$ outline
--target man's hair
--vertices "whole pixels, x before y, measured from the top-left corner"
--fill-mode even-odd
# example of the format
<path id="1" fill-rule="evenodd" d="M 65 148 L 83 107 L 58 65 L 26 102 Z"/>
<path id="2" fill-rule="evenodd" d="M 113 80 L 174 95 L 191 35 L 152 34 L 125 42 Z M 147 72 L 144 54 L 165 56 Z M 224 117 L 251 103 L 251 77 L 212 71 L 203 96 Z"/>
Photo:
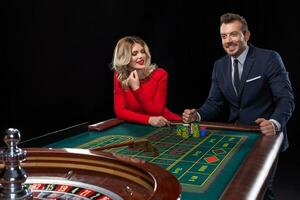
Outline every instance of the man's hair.
<path id="1" fill-rule="evenodd" d="M 223 14 L 220 18 L 220 25 L 225 24 L 232 23 L 230 22 L 236 21 L 240 21 L 242 24 L 242 31 L 248 31 L 248 25 L 246 20 L 243 16 L 233 13 L 227 13 Z"/>

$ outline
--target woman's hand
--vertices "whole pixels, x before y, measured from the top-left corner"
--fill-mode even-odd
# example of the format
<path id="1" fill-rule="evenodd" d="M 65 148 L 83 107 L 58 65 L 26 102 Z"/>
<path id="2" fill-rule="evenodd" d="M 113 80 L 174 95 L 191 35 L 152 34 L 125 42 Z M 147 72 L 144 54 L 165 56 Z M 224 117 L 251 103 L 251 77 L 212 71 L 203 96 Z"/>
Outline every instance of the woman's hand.
<path id="1" fill-rule="evenodd" d="M 152 116 L 151 118 L 150 116 L 148 123 L 153 126 L 157 127 L 161 127 L 167 125 L 169 125 L 170 122 L 165 118 L 161 116 Z"/>
<path id="2" fill-rule="evenodd" d="M 134 91 L 136 90 L 140 87 L 140 83 L 138 74 L 136 70 L 132 71 L 127 79 L 128 86 Z"/>

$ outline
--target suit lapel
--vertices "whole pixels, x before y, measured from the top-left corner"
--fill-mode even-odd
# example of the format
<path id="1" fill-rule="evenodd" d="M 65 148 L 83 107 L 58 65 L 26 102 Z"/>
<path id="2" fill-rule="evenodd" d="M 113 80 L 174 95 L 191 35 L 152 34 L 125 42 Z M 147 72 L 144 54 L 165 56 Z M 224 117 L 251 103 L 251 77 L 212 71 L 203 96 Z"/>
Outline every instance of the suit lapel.
<path id="1" fill-rule="evenodd" d="M 239 88 L 239 92 L 240 90 L 239 97 L 243 91 L 245 83 L 251 70 L 254 63 L 254 50 L 252 46 L 250 44 L 249 49 L 249 51 L 246 58 L 243 68 L 243 70 L 241 78 L 241 82 Z"/>

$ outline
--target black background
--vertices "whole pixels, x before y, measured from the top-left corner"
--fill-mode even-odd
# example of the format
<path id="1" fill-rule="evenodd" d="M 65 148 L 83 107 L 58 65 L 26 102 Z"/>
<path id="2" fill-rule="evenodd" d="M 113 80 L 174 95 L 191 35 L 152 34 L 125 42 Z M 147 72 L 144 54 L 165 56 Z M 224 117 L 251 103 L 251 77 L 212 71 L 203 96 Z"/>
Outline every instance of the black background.
<path id="1" fill-rule="evenodd" d="M 168 107 L 173 111 L 179 114 L 186 108 L 198 107 L 204 102 L 209 90 L 211 74 L 214 60 L 224 55 L 219 34 L 219 16 L 226 12 L 237 12 L 246 18 L 252 35 L 250 41 L 254 46 L 275 50 L 281 55 L 285 65 L 290 74 L 296 100 L 299 93 L 299 76 L 296 72 L 300 66 L 299 15 L 296 4 L 286 1 L 264 1 L 260 0 L 242 1 L 191 1 L 185 0 L 141 1 L 102 0 L 42 1 L 7 1 L 1 2 L 2 18 L 2 54 L 0 74 L 1 80 L 1 131 L 10 127 L 18 128 L 21 132 L 24 140 L 82 122 L 97 122 L 114 117 L 113 106 L 113 72 L 110 68 L 114 47 L 118 39 L 126 35 L 138 35 L 146 41 L 152 53 L 152 61 L 169 72 L 168 99 Z M 299 144 L 299 116 L 296 103 L 296 109 L 288 125 L 288 132 L 291 146 L 287 152 L 283 153 L 283 161 L 288 164 L 280 168 L 289 169 L 294 167 L 298 157 Z M 218 120 L 223 120 L 227 118 L 226 108 Z"/>

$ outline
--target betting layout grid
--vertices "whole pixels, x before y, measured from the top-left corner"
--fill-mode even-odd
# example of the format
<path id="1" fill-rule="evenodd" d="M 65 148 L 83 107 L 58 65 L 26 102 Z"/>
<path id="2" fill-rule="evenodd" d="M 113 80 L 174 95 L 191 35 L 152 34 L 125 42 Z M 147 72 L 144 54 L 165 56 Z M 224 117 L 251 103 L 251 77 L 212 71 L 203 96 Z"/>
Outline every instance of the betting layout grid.
<path id="1" fill-rule="evenodd" d="M 238 135 L 224 135 L 219 131 L 205 130 L 198 130 L 201 134 L 205 134 L 200 137 L 194 133 L 190 126 L 189 128 L 189 135 L 179 135 L 177 131 L 183 127 L 176 126 L 160 128 L 145 136 L 153 145 L 159 149 L 160 156 L 154 157 L 151 152 L 145 152 L 140 149 L 135 149 L 124 147 L 108 150 L 110 152 L 146 160 L 152 163 L 157 164 L 166 169 L 176 176 L 182 185 L 184 191 L 202 193 L 206 191 L 209 186 L 220 172 L 230 160 L 231 157 L 239 148 L 246 139 L 246 136 Z M 89 148 L 99 146 L 103 146 L 115 143 L 120 143 L 126 141 L 135 139 L 134 137 L 123 135 L 112 135 L 108 136 L 104 136 L 86 143 L 76 146 L 79 148 Z"/>

